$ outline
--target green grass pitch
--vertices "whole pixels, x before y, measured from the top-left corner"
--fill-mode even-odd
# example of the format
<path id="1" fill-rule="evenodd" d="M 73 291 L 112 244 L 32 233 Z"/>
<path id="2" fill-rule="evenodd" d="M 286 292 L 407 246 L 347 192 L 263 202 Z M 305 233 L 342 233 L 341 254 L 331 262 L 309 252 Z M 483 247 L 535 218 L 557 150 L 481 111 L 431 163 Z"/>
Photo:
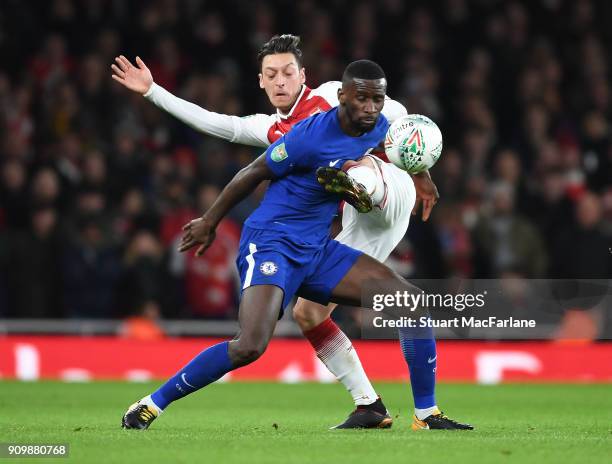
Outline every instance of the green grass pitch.
<path id="1" fill-rule="evenodd" d="M 120 417 L 130 403 L 152 390 L 158 384 L 137 384 L 106 382 L 75 384 L 49 382 L 25 383 L 0 381 L 0 442 L 39 443 L 70 443 L 70 458 L 53 462 L 153 463 L 260 463 L 402 463 L 407 462 L 490 463 L 583 463 L 608 462 L 612 454 L 612 398 L 610 385 L 518 385 L 486 386 L 443 384 L 438 386 L 438 402 L 449 415 L 473 424 L 478 428 L 474 432 L 413 431 L 409 429 L 412 406 L 408 385 L 378 383 L 377 388 L 396 420 L 391 430 L 329 431 L 328 427 L 341 421 L 352 409 L 350 398 L 340 385 L 251 383 L 217 384 L 175 403 L 145 432 L 120 430 Z M 0 459 L 7 462 L 45 462 L 51 459 L 37 458 L 28 460 Z"/>

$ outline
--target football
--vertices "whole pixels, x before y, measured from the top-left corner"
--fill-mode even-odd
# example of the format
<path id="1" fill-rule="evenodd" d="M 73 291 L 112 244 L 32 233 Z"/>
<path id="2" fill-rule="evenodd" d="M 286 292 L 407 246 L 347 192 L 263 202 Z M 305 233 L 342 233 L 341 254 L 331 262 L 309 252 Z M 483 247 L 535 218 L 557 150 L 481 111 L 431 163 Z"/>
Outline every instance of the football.
<path id="1" fill-rule="evenodd" d="M 441 131 L 435 123 L 426 116 L 415 114 L 410 114 L 396 120 L 390 127 L 387 133 L 385 141 L 385 152 L 390 162 L 409 173 L 415 174 L 431 168 L 438 160 L 441 154 L 443 144 Z"/>

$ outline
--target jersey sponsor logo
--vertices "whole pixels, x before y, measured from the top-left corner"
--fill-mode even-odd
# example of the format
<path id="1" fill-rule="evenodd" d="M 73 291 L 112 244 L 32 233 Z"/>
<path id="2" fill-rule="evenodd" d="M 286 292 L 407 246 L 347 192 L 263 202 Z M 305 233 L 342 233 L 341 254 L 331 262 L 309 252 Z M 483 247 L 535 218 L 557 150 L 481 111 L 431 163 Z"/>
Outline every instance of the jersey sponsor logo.
<path id="1" fill-rule="evenodd" d="M 278 267 L 274 262 L 270 261 L 265 261 L 267 262 L 263 262 L 260 266 L 260 269 L 261 273 L 267 276 L 275 275 L 278 270 Z"/>
<path id="2" fill-rule="evenodd" d="M 285 148 L 285 145 L 286 144 L 282 143 L 278 145 L 272 150 L 270 157 L 274 162 L 280 162 L 287 158 L 289 156 L 288 155 Z"/>

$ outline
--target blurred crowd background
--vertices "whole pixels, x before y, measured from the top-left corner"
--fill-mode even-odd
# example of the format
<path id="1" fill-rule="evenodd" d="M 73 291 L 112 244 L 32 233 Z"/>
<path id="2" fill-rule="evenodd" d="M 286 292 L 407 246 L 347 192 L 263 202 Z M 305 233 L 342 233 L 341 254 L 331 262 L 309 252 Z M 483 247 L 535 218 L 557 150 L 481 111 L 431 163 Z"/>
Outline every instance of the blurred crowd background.
<path id="1" fill-rule="evenodd" d="M 238 286 L 234 262 L 242 222 L 258 203 L 262 189 L 234 210 L 220 226 L 214 246 L 200 259 L 175 252 L 181 225 L 204 212 L 235 172 L 259 155 L 259 150 L 223 142 L 193 131 L 112 80 L 110 66 L 117 54 L 144 59 L 156 82 L 175 94 L 213 111 L 242 115 L 273 111 L 257 81 L 256 53 L 260 45 L 279 32 L 301 35 L 308 86 L 314 87 L 329 80 L 338 80 L 347 62 L 365 57 L 379 62 L 388 73 L 389 95 L 404 104 L 410 113 L 423 113 L 438 122 L 446 139 L 443 154 L 432 174 L 442 196 L 429 223 L 416 218 L 388 263 L 406 277 L 433 278 L 453 276 L 493 278 L 514 275 L 536 278 L 610 278 L 612 274 L 612 135 L 611 130 L 612 2 L 591 0 L 470 1 L 334 0 L 223 1 L 5 0 L 0 3 L 0 179 L 0 318 L 121 318 L 138 314 L 153 318 L 235 318 Z"/>

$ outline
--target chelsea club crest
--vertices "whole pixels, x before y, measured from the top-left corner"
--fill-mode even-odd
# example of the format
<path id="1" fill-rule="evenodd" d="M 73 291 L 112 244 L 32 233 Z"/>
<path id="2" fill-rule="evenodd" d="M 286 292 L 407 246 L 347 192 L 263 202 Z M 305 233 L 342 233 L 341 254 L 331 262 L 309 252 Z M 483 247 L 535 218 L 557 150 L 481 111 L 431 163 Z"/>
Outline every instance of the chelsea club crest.
<path id="1" fill-rule="evenodd" d="M 262 274 L 269 276 L 273 275 L 278 271 L 278 267 L 274 262 L 270 261 L 264 261 L 260 266 L 260 270 Z"/>

